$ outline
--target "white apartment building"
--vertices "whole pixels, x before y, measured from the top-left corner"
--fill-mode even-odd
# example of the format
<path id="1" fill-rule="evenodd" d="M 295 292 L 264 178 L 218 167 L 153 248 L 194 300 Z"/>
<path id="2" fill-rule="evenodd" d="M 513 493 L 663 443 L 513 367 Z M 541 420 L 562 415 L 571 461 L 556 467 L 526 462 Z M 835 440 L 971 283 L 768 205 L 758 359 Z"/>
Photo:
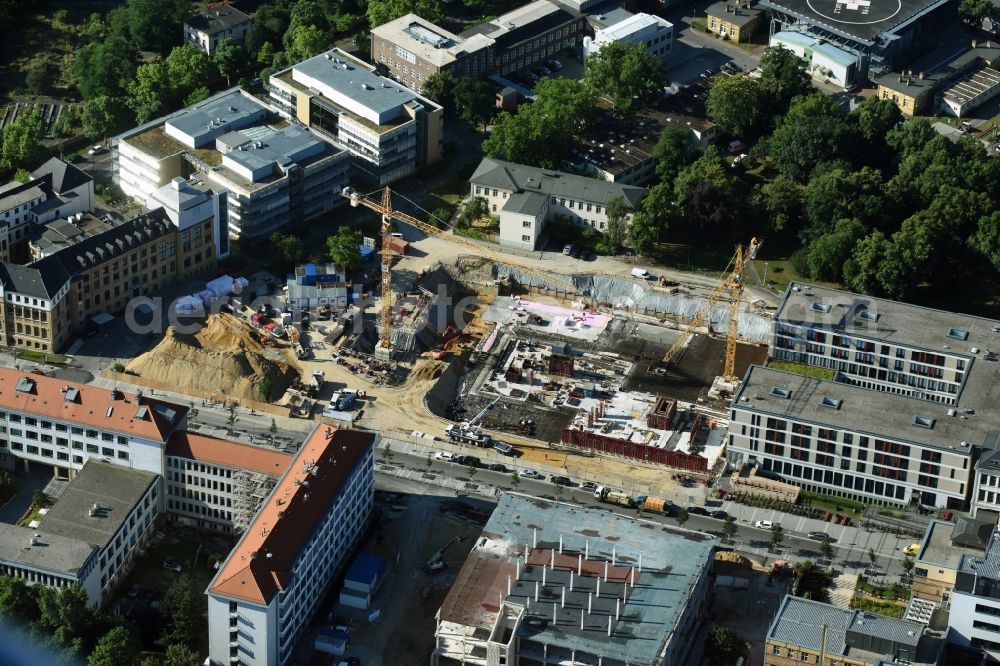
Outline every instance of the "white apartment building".
<path id="1" fill-rule="evenodd" d="M 97 461 L 88 461 L 69 484 L 64 492 L 36 525 L 28 528 L 0 524 L 0 573 L 20 578 L 29 583 L 58 587 L 80 584 L 86 592 L 91 606 L 98 607 L 106 596 L 126 574 L 136 553 L 149 538 L 162 501 L 157 474 Z"/>
<path id="2" fill-rule="evenodd" d="M 342 203 L 341 191 L 347 184 L 350 159 L 348 151 L 335 148 L 299 124 L 280 119 L 277 113 L 238 88 L 231 88 L 194 105 L 121 134 L 113 140 L 116 180 L 125 193 L 145 203 L 153 193 L 178 177 L 186 179 L 195 173 L 210 189 L 227 191 L 225 228 L 232 234 L 263 237 L 290 223 L 314 217 Z"/>
<path id="3" fill-rule="evenodd" d="M 963 555 L 957 571 L 954 589 L 951 594 L 947 641 L 951 644 L 984 652 L 984 663 L 1000 661 L 1000 533 L 995 532 L 984 555 Z"/>
<path id="4" fill-rule="evenodd" d="M 50 465 L 56 478 L 72 479 L 89 460 L 99 460 L 127 468 L 161 474 L 164 468 L 164 449 L 169 438 L 186 420 L 187 408 L 131 393 L 68 382 L 51 377 L 21 372 L 11 368 L 0 368 L 0 451 L 11 454 L 27 468 L 31 464 Z"/>
<path id="5" fill-rule="evenodd" d="M 594 38 L 585 37 L 583 44 L 585 58 L 600 50 L 604 45 L 619 42 L 642 44 L 647 52 L 655 56 L 665 64 L 672 48 L 673 34 L 673 24 L 660 17 L 644 13 L 638 13 L 608 27 L 596 30 Z"/>
<path id="6" fill-rule="evenodd" d="M 288 468 L 293 458 L 292 454 L 215 438 L 184 431 L 177 431 L 171 437 L 166 446 L 166 468 L 164 474 L 166 489 L 166 508 L 172 520 L 182 525 L 237 535 L 244 530 L 256 514 L 264 500 Z"/>
<path id="7" fill-rule="evenodd" d="M 978 518 L 977 512 L 985 511 L 1000 515 L 1000 430 L 995 434 L 993 447 L 983 453 L 977 461 L 975 466 L 972 496 L 973 500 L 971 515 Z"/>
<path id="8" fill-rule="evenodd" d="M 271 75 L 269 82 L 270 99 L 286 118 L 297 120 L 337 146 L 352 153 L 355 173 L 362 180 L 379 185 L 388 184 L 438 160 L 441 154 L 443 110 L 441 106 L 396 82 L 375 73 L 375 67 L 339 49 L 333 49 Z"/>
<path id="9" fill-rule="evenodd" d="M 602 232 L 607 229 L 607 204 L 617 197 L 622 198 L 628 210 L 635 210 L 646 192 L 645 188 L 497 160 L 485 157 L 470 178 L 470 195 L 484 198 L 488 202 L 490 212 L 498 216 L 500 223 L 500 244 L 530 250 L 534 249 L 548 221 L 561 217 L 581 226 L 587 226 Z"/>
<path id="10" fill-rule="evenodd" d="M 242 44 L 251 24 L 251 17 L 230 5 L 219 3 L 186 20 L 184 24 L 184 41 L 213 56 L 219 43 L 226 39 L 231 39 Z"/>
<path id="11" fill-rule="evenodd" d="M 289 663 L 296 641 L 308 628 L 316 607 L 325 595 L 330 582 L 344 566 L 371 515 L 374 488 L 373 455 L 377 437 L 376 433 L 333 429 L 320 425 L 311 432 L 289 467 L 206 590 L 208 598 L 209 660 L 212 665 L 279 666 Z"/>

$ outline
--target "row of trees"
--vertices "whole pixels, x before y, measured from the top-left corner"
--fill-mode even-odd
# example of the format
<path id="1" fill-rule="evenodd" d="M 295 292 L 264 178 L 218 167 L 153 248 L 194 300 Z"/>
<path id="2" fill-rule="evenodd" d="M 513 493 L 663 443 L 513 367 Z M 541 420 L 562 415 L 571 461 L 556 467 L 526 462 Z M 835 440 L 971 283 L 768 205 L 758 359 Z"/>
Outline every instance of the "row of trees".
<path id="1" fill-rule="evenodd" d="M 128 623 L 122 624 L 103 611 L 89 607 L 86 593 L 80 585 L 57 589 L 40 585 L 30 586 L 20 579 L 0 575 L 0 618 L 8 624 L 19 628 L 36 648 L 48 650 L 56 661 L 68 663 L 86 659 L 88 666 L 118 666 L 122 664 L 139 664 L 143 666 L 197 666 L 199 659 L 197 644 L 204 631 L 204 601 L 189 576 L 179 576 L 164 596 L 159 613 L 162 620 L 158 622 L 152 618 L 130 618 Z M 154 642 L 165 652 L 141 657 L 143 650 L 141 636 L 143 630 L 161 628 Z"/>
<path id="2" fill-rule="evenodd" d="M 287 267 L 297 265 L 311 259 L 321 261 L 328 260 L 348 271 L 358 270 L 361 266 L 361 257 L 359 247 L 362 242 L 362 232 L 342 225 L 336 233 L 328 237 L 325 244 L 326 250 L 324 256 L 318 257 L 307 250 L 299 237 L 293 234 L 273 233 L 268 240 L 269 246 L 273 251 L 275 257 Z"/>

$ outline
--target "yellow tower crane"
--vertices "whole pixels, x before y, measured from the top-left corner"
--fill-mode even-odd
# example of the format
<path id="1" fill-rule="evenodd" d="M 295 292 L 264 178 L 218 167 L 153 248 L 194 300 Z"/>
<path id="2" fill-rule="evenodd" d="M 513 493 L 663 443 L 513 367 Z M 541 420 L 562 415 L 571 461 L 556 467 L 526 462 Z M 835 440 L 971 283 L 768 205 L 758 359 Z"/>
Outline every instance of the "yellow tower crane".
<path id="1" fill-rule="evenodd" d="M 392 258 L 392 220 L 394 219 L 412 226 L 430 236 L 446 238 L 450 241 L 464 246 L 478 255 L 515 268 L 527 275 L 538 278 L 546 283 L 562 287 L 569 293 L 575 293 L 575 287 L 571 281 L 510 260 L 507 256 L 483 247 L 473 241 L 460 236 L 443 236 L 444 231 L 422 221 L 415 217 L 394 209 L 392 205 L 392 191 L 387 187 L 383 189 L 379 200 L 363 195 L 348 187 L 341 193 L 350 200 L 351 207 L 362 205 L 382 215 L 381 232 L 381 283 L 382 289 L 381 312 L 381 330 L 379 346 L 382 353 L 391 354 L 392 300 L 391 262 Z"/>
<path id="2" fill-rule="evenodd" d="M 754 259 L 763 242 L 753 237 L 747 246 L 738 245 L 734 254 L 723 273 L 723 279 L 719 286 L 707 297 L 705 306 L 695 314 L 688 326 L 688 333 L 681 335 L 665 354 L 662 363 L 667 365 L 676 360 L 681 350 L 688 342 L 696 329 L 703 324 L 718 301 L 728 294 L 729 302 L 729 324 L 727 330 L 725 364 L 721 377 L 724 383 L 732 384 L 737 379 L 734 373 L 739 305 L 744 285 L 744 270 L 746 263 Z"/>

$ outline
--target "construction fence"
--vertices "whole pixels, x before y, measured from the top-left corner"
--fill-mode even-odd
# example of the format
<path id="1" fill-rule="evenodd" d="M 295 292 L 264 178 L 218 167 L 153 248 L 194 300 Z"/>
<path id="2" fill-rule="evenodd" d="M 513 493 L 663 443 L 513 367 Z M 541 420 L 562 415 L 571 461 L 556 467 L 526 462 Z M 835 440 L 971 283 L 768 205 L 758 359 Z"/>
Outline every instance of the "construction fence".
<path id="1" fill-rule="evenodd" d="M 708 474 L 708 460 L 700 456 L 634 443 L 591 432 L 573 429 L 565 429 L 562 433 L 562 443 L 569 446 L 584 448 L 603 453 L 661 465 L 679 470 Z"/>

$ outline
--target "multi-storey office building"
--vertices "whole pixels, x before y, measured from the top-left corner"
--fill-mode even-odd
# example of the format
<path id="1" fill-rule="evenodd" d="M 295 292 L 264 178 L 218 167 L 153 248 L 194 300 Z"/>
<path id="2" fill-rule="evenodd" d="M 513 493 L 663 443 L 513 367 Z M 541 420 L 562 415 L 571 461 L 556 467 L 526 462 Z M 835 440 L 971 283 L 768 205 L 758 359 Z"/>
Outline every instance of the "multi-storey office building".
<path id="1" fill-rule="evenodd" d="M 55 477 L 70 479 L 92 458 L 132 469 L 161 473 L 164 468 L 164 449 L 172 433 L 183 426 L 187 413 L 186 407 L 131 393 L 69 382 L 51 377 L 26 373 L 9 368 L 0 368 L 0 449 L 25 465 L 39 464 L 51 466 Z"/>
<path id="2" fill-rule="evenodd" d="M 0 523 L 0 575 L 21 579 L 30 585 L 41 585 L 57 588 L 69 587 L 78 584 L 86 591 L 90 605 L 97 605 L 101 595 L 98 566 L 99 548 L 80 539 L 39 532 L 36 527 L 22 527 L 6 523 Z"/>
<path id="3" fill-rule="evenodd" d="M 166 508 L 171 518 L 180 524 L 230 534 L 238 533 L 246 528 L 277 481 L 287 470 L 293 458 L 292 454 L 215 438 L 184 431 L 176 431 L 166 445 L 166 466 L 164 474 L 166 486 Z"/>
<path id="4" fill-rule="evenodd" d="M 673 529 L 645 529 L 653 525 L 641 518 L 556 502 L 550 502 L 515 493 L 504 493 L 437 613 L 436 643 L 431 662 L 435 666 L 540 666 L 544 664 L 567 664 L 647 666 L 682 666 L 691 663 L 690 644 L 709 601 L 714 539 L 707 535 Z"/>
<path id="5" fill-rule="evenodd" d="M 197 172 L 213 189 L 229 191 L 226 203 L 227 223 L 223 226 L 234 234 L 262 238 L 283 225 L 317 216 L 342 202 L 341 191 L 346 186 L 350 161 L 347 151 L 335 148 L 300 125 L 280 118 L 272 109 L 238 88 L 231 88 L 185 109 L 142 125 L 116 137 L 113 142 L 116 181 L 125 193 L 144 202 L 157 190 L 178 177 L 185 178 Z"/>
<path id="6" fill-rule="evenodd" d="M 435 25 L 411 13 L 374 28 L 371 37 L 372 61 L 394 79 L 415 90 L 421 90 L 427 78 L 436 73 L 447 71 L 457 77 L 466 76 L 483 79 L 493 74 L 503 74 L 521 71 L 580 44 L 586 31 L 586 19 L 576 11 L 551 0 L 536 0 L 457 35 Z"/>
<path id="7" fill-rule="evenodd" d="M 597 29 L 593 39 L 584 38 L 584 56 L 588 57 L 609 43 L 637 43 L 642 45 L 646 51 L 665 63 L 672 49 L 673 25 L 661 17 L 643 13 L 638 13 L 605 28 Z"/>
<path id="8" fill-rule="evenodd" d="M 0 336 L 7 345 L 55 353 L 67 346 L 74 334 L 83 330 L 89 318 L 97 314 L 124 311 L 130 299 L 155 293 L 179 280 L 206 273 L 216 266 L 219 253 L 216 240 L 221 240 L 218 219 L 212 211 L 218 211 L 217 196 L 208 200 L 208 217 L 198 216 L 183 228 L 178 228 L 171 218 L 172 211 L 159 208 L 95 235 L 80 239 L 77 243 L 24 266 L 0 262 L 0 318 L 4 324 Z"/>
<path id="9" fill-rule="evenodd" d="M 893 504 L 919 503 L 931 507 L 963 508 L 969 496 L 975 459 L 981 447 L 993 445 L 998 422 L 987 410 L 960 416 L 939 404 L 841 382 L 822 380 L 759 366 L 751 366 L 732 402 L 728 450 L 729 461 L 736 464 L 755 461 L 768 471 L 811 491 L 837 495 L 872 503 Z"/>
<path id="10" fill-rule="evenodd" d="M 342 568 L 370 518 L 374 491 L 373 454 L 377 436 L 373 433 L 333 429 L 320 425 L 310 434 L 289 467 L 208 587 L 209 657 L 211 665 L 281 666 L 289 662 L 297 639 L 307 630 L 316 607 L 326 594 L 329 583 Z"/>
<path id="11" fill-rule="evenodd" d="M 362 180 L 379 185 L 391 183 L 440 158 L 441 152 L 443 108 L 436 103 L 389 79 L 376 74 L 374 67 L 338 49 L 333 49 L 270 76 L 269 88 L 272 101 L 286 117 L 300 122 L 353 155 L 355 171 Z"/>
<path id="12" fill-rule="evenodd" d="M 1000 322 L 972 316 L 948 312 L 806 284 L 791 283 L 774 317 L 773 357 L 832 369 L 840 379 L 868 388 L 953 405 L 974 401 L 1000 377 L 992 350 L 1000 349 Z"/>
<path id="13" fill-rule="evenodd" d="M 995 435 L 996 439 L 994 446 L 984 452 L 976 462 L 974 473 L 972 497 L 972 516 L 977 517 L 980 511 L 986 512 L 985 515 L 995 514 L 1000 515 L 1000 430 Z"/>
<path id="14" fill-rule="evenodd" d="M 948 642 L 963 647 L 982 650 L 984 654 L 984 663 L 1000 661 L 1000 533 L 995 533 L 983 555 L 962 555 L 951 597 L 949 619 Z"/>

